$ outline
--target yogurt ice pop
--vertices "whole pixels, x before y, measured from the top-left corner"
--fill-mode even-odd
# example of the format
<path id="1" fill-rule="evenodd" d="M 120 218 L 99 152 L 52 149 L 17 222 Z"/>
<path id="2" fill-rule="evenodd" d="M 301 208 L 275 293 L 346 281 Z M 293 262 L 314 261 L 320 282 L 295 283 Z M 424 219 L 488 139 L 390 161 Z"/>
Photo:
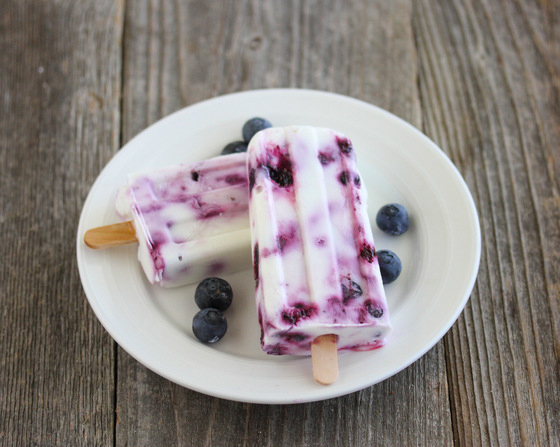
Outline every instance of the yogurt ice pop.
<path id="1" fill-rule="evenodd" d="M 384 345 L 386 335 L 391 329 L 388 309 L 367 212 L 367 193 L 356 167 L 356 156 L 350 140 L 337 131 L 323 128 L 293 127 L 265 129 L 254 136 L 248 147 L 249 203 L 257 311 L 262 332 L 261 343 L 263 350 L 269 354 L 310 355 L 315 339 L 333 333 L 338 349 L 362 351 L 375 349 Z"/>
<path id="2" fill-rule="evenodd" d="M 250 237 L 248 207 L 248 184 L 246 172 L 246 153 L 238 153 L 216 157 L 195 163 L 166 167 L 150 172 L 129 175 L 129 183 L 119 191 L 116 203 L 117 212 L 123 219 L 132 221 L 136 239 L 139 243 L 138 258 L 149 281 L 165 287 L 175 287 L 202 280 L 206 277 L 229 273 L 251 267 Z"/>

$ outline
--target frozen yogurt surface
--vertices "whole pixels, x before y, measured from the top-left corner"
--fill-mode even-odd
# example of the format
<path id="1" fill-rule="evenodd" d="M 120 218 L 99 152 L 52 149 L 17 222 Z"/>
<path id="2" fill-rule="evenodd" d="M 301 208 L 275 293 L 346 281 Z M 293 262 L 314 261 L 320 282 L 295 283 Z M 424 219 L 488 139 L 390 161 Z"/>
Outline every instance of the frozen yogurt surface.
<path id="1" fill-rule="evenodd" d="M 178 286 L 199 281 L 206 277 L 219 275 L 250 267 L 250 241 L 248 207 L 248 182 L 246 172 L 246 153 L 220 156 L 191 164 L 185 164 L 167 167 L 150 172 L 130 175 L 129 182 L 119 193 L 116 206 L 121 218 L 133 220 L 139 245 L 139 259 L 149 281 L 165 287 Z"/>
<path id="2" fill-rule="evenodd" d="M 337 334 L 338 349 L 371 350 L 383 346 L 390 327 L 390 319 L 367 211 L 367 192 L 356 166 L 356 155 L 351 141 L 341 133 L 330 129 L 301 126 L 270 128 L 257 133 L 250 142 L 247 157 L 247 169 L 249 180 L 249 201 L 253 262 L 258 317 L 262 332 L 261 342 L 263 350 L 270 354 L 308 355 L 313 338 L 326 334 Z"/>

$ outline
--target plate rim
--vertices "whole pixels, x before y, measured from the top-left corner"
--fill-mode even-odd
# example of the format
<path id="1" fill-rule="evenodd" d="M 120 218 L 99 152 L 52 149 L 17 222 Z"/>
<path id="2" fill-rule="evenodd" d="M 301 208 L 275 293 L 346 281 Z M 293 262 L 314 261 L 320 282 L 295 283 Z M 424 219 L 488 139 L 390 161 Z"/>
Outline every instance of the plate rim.
<path id="1" fill-rule="evenodd" d="M 83 203 L 77 230 L 77 255 L 79 275 L 86 297 L 96 316 L 104 328 L 119 345 L 123 349 L 140 363 L 157 374 L 173 382 L 192 390 L 216 397 L 241 402 L 263 404 L 287 404 L 319 401 L 352 393 L 381 382 L 410 366 L 437 344 L 455 323 L 467 304 L 475 284 L 480 265 L 481 249 L 481 234 L 479 217 L 473 197 L 461 173 L 445 152 L 433 141 L 416 127 L 391 112 L 360 99 L 337 93 L 311 89 L 295 88 L 276 88 L 274 89 L 257 89 L 240 91 L 210 98 L 191 104 L 157 120 L 137 134 L 119 149 L 102 169 L 91 186 Z M 474 233 L 473 262 L 467 284 L 453 314 L 425 346 L 414 355 L 402 361 L 398 367 L 368 383 L 360 383 L 335 392 L 329 392 L 329 388 L 322 387 L 319 393 L 311 391 L 307 396 L 296 400 L 288 396 L 264 396 L 247 398 L 233 391 L 209 389 L 194 385 L 178 378 L 155 365 L 151 364 L 127 343 L 120 332 L 115 327 L 108 327 L 102 308 L 98 307 L 98 302 L 89 296 L 94 292 L 88 289 L 86 267 L 82 261 L 84 227 L 86 218 L 85 212 L 91 197 L 104 178 L 110 165 L 116 163 L 134 149 L 135 144 L 148 132 L 152 132 L 164 123 L 175 118 L 186 110 L 198 107 L 206 107 L 225 99 L 232 100 L 239 96 L 264 95 L 295 95 L 323 97 L 346 102 L 372 109 L 399 125 L 404 126 L 426 142 L 434 154 L 450 169 L 462 192 L 468 206 L 468 214 L 471 215 Z"/>

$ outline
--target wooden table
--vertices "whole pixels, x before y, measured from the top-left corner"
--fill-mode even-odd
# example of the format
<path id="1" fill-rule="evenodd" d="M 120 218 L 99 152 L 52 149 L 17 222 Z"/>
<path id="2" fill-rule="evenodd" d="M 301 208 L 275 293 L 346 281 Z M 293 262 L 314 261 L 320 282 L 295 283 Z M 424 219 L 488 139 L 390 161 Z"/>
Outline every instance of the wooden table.
<path id="1" fill-rule="evenodd" d="M 138 446 L 203 445 L 226 446 L 517 445 L 560 446 L 560 184 L 560 2 L 556 0 L 395 0 L 310 1 L 4 0 L 0 6 L 0 225 L 2 237 L 0 279 L 0 444 L 4 446 Z M 125 353 L 109 336 L 94 315 L 83 292 L 77 270 L 75 238 L 80 209 L 95 178 L 120 147 L 148 125 L 171 112 L 204 99 L 236 91 L 275 87 L 298 87 L 331 91 L 362 99 L 393 112 L 422 130 L 450 156 L 470 187 L 480 215 L 482 235 L 482 257 L 478 279 L 466 308 L 444 339 L 410 367 L 380 384 L 343 397 L 309 404 L 274 406 L 230 402 L 191 391 L 159 377 Z"/>

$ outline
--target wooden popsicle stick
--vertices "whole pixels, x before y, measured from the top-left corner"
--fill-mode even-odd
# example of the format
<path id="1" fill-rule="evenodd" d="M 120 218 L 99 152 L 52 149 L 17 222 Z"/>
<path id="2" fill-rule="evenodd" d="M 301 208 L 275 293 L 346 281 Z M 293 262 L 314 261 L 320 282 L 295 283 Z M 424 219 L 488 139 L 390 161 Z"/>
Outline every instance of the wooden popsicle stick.
<path id="1" fill-rule="evenodd" d="M 331 384 L 337 379 L 338 375 L 337 339 L 337 336 L 333 334 L 327 334 L 316 337 L 312 342 L 311 349 L 313 372 L 314 379 L 319 383 L 323 385 L 327 385 Z"/>
<path id="2" fill-rule="evenodd" d="M 97 249 L 120 246 L 136 242 L 137 240 L 135 230 L 132 221 L 128 221 L 120 223 L 93 228 L 87 231 L 84 236 L 84 242 L 89 248 Z"/>

